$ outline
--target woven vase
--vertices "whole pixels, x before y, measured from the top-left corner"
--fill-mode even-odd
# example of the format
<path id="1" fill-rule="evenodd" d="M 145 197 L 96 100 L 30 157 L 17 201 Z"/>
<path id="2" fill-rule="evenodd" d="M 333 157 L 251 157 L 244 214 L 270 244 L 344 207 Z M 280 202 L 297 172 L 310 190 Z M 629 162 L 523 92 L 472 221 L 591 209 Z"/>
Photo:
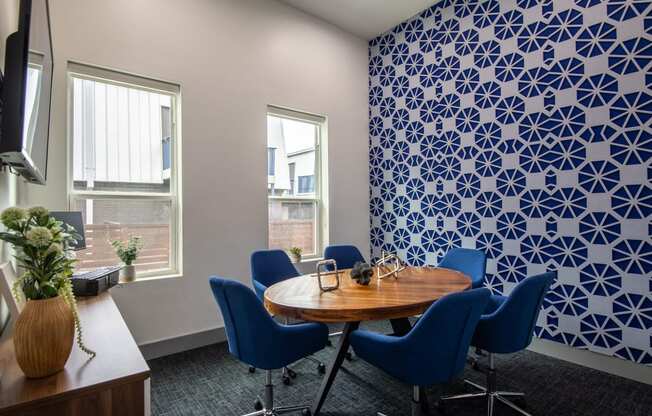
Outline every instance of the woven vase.
<path id="1" fill-rule="evenodd" d="M 42 300 L 28 300 L 25 305 L 16 322 L 13 338 L 17 362 L 27 377 L 32 378 L 46 377 L 62 370 L 71 352 L 74 336 L 75 323 L 72 311 L 61 295 L 56 297 Z"/>

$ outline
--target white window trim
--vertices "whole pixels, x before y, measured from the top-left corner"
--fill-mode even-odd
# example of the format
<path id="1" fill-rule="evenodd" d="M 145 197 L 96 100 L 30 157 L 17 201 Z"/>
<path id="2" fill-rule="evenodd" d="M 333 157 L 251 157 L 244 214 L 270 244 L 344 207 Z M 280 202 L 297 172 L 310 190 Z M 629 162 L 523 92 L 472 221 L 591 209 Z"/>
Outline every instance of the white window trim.
<path id="1" fill-rule="evenodd" d="M 307 197 L 297 195 L 284 197 L 280 196 L 267 196 L 266 205 L 270 199 L 282 202 L 311 202 L 316 203 L 317 209 L 315 221 L 315 254 L 302 256 L 302 262 L 315 260 L 323 258 L 323 251 L 329 241 L 329 231 L 328 166 L 327 144 L 328 140 L 327 117 L 289 108 L 272 105 L 268 105 L 266 115 L 306 122 L 316 125 L 318 133 L 316 138 L 315 149 L 317 156 L 315 162 L 315 197 Z M 269 245 L 269 217 L 268 215 L 266 231 L 266 240 Z M 267 139 L 264 147 L 267 148 Z"/>
<path id="2" fill-rule="evenodd" d="M 181 276 L 183 272 L 182 235 L 182 193 L 180 176 L 182 171 L 181 136 L 181 89 L 180 85 L 165 81 L 160 81 L 144 76 L 133 74 L 118 70 L 104 68 L 70 61 L 67 66 L 67 181 L 68 209 L 72 209 L 74 199 L 124 199 L 161 200 L 170 202 L 170 268 L 161 270 L 138 273 L 136 280 Z M 73 78 L 92 80 L 119 86 L 125 86 L 146 91 L 167 94 L 171 96 L 171 118 L 172 122 L 171 131 L 172 144 L 171 148 L 170 191 L 166 193 L 100 191 L 82 191 L 74 189 L 74 174 L 73 111 L 74 105 Z"/>

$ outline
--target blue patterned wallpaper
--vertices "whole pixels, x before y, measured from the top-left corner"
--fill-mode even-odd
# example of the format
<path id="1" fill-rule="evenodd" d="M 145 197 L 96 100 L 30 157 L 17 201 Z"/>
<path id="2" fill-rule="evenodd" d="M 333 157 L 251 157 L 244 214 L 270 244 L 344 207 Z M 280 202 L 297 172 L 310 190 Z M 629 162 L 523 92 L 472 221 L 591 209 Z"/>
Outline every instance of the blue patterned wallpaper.
<path id="1" fill-rule="evenodd" d="M 370 42 L 370 125 L 371 243 L 374 257 L 383 249 L 395 251 L 411 265 L 434 265 L 449 248 L 459 246 L 483 249 L 489 257 L 486 285 L 496 293 L 506 294 L 524 277 L 556 268 L 560 275 L 546 299 L 535 333 L 539 337 L 649 365 L 652 361 L 652 197 L 650 182 L 652 175 L 652 32 L 651 1 L 634 0 L 526 0 L 456 1 L 445 0 Z"/>

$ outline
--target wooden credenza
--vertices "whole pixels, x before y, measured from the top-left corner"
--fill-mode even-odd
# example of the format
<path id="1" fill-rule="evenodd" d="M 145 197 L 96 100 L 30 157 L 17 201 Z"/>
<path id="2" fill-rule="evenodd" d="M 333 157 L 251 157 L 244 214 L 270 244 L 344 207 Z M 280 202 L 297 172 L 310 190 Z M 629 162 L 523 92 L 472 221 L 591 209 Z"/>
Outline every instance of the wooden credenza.
<path id="1" fill-rule="evenodd" d="M 27 379 L 19 368 L 15 358 L 11 327 L 6 329 L 0 341 L 0 415 L 43 416 L 104 416 L 115 415 L 128 416 L 149 414 L 149 386 L 150 370 L 122 317 L 109 292 L 105 292 L 99 296 L 78 299 L 78 307 L 87 346 L 97 352 L 97 356 L 92 360 L 75 345 L 63 371 L 49 377 L 38 379 Z"/>

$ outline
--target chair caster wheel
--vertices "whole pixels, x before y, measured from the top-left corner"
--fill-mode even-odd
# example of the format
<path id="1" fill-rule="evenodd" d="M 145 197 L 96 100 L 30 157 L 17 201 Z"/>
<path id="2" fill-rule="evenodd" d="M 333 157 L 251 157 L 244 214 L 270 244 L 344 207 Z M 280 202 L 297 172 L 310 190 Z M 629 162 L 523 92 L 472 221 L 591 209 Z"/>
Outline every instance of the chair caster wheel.
<path id="1" fill-rule="evenodd" d="M 318 366 L 318 370 L 319 374 L 325 374 L 326 370 L 326 366 L 322 363 L 321 362 Z"/>
<path id="2" fill-rule="evenodd" d="M 256 370 L 255 367 L 250 366 L 248 369 L 248 372 L 251 373 L 255 373 Z"/>
<path id="3" fill-rule="evenodd" d="M 287 371 L 287 375 L 288 373 L 289 377 L 293 379 L 297 377 L 297 376 L 296 372 L 291 369 L 288 368 Z"/>
<path id="4" fill-rule="evenodd" d="M 348 352 L 345 354 L 345 358 L 349 361 L 352 361 L 353 357 L 351 353 L 352 352 Z"/>
<path id="5" fill-rule="evenodd" d="M 258 399 L 257 399 L 254 404 L 254 409 L 257 411 L 259 411 L 263 409 L 263 405 L 261 401 Z"/>
<path id="6" fill-rule="evenodd" d="M 302 411 L 302 415 L 305 416 L 311 416 L 311 413 L 310 409 L 303 409 Z"/>
<path id="7" fill-rule="evenodd" d="M 327 340 L 326 343 L 326 345 L 330 347 L 331 345 L 332 347 L 332 342 L 329 340 Z"/>
<path id="8" fill-rule="evenodd" d="M 478 362 L 477 361 L 473 361 L 472 366 L 471 364 L 472 369 L 476 371 L 480 371 L 480 367 Z"/>
<path id="9" fill-rule="evenodd" d="M 291 384 L 291 380 L 290 377 L 286 376 L 283 376 L 282 379 L 282 383 L 287 386 Z"/>

